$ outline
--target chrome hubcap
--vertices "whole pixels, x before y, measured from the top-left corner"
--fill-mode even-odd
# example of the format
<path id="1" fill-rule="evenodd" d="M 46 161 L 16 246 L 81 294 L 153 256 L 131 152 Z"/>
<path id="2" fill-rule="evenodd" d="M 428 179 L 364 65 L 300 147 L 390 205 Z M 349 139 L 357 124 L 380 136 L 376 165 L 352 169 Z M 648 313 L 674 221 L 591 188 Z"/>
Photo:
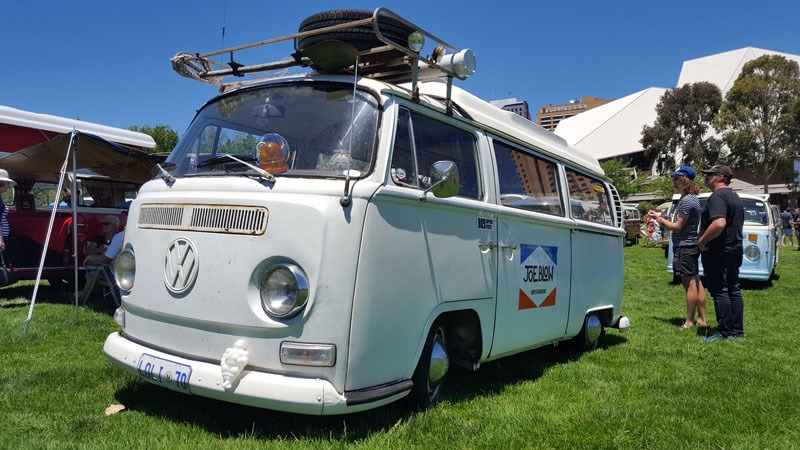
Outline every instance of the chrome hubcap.
<path id="1" fill-rule="evenodd" d="M 446 344 L 444 330 L 440 326 L 436 331 L 433 337 L 433 341 L 430 361 L 428 379 L 429 391 L 434 394 L 438 389 L 449 368 L 449 361 Z"/>
<path id="2" fill-rule="evenodd" d="M 602 323 L 597 315 L 592 314 L 587 317 L 585 325 L 585 334 L 588 344 L 593 345 L 597 342 L 602 332 Z"/>

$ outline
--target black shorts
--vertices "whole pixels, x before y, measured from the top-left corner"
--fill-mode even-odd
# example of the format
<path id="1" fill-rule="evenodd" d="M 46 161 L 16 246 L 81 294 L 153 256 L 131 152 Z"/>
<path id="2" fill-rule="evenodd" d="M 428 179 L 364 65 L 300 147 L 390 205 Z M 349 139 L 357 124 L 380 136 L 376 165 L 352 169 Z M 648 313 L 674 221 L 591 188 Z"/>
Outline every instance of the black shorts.
<path id="1" fill-rule="evenodd" d="M 675 275 L 682 276 L 697 276 L 699 271 L 698 262 L 700 252 L 697 246 L 692 247 L 678 247 L 674 249 L 673 260 L 673 271 Z"/>

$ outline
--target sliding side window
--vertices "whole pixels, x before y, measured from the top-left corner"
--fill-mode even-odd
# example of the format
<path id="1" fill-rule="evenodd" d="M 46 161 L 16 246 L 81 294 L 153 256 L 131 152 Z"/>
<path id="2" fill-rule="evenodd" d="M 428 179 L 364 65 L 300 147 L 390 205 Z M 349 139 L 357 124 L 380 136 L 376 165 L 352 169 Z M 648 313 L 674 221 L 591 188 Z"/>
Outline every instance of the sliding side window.
<path id="1" fill-rule="evenodd" d="M 500 190 L 501 203 L 506 206 L 559 216 L 565 215 L 559 188 L 557 166 L 553 163 L 542 158 L 495 140 L 493 144 L 496 157 Z"/>
<path id="2" fill-rule="evenodd" d="M 568 168 L 566 172 L 569 191 L 572 216 L 576 219 L 613 226 L 613 218 L 609 207 L 610 203 L 609 193 L 604 183 L 597 179 L 580 173 Z"/>

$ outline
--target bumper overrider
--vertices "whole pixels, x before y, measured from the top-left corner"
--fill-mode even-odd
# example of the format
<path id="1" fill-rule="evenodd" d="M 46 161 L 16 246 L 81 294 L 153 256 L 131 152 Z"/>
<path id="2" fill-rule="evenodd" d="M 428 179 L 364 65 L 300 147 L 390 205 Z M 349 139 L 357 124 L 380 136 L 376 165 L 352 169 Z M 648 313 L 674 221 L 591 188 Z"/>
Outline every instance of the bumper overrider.
<path id="1" fill-rule="evenodd" d="M 350 413 L 370 409 L 393 402 L 407 395 L 412 385 L 409 380 L 361 391 L 339 393 L 330 382 L 321 379 L 301 378 L 244 369 L 229 389 L 225 388 L 220 364 L 192 360 L 153 349 L 132 341 L 115 332 L 109 335 L 104 344 L 104 351 L 113 364 L 152 383 L 177 391 L 250 406 L 280 411 L 313 415 L 332 415 Z"/>

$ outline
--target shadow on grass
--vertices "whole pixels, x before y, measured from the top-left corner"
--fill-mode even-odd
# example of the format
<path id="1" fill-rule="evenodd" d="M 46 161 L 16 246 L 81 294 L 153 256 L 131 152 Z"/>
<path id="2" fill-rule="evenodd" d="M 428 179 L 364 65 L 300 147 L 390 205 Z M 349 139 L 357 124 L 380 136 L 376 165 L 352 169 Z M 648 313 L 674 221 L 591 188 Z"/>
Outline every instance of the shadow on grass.
<path id="1" fill-rule="evenodd" d="M 0 308 L 14 308 L 29 305 L 34 291 L 34 281 L 23 281 L 7 287 L 0 288 Z M 45 303 L 56 304 L 74 304 L 74 290 L 68 283 L 60 283 L 54 286 L 45 282 L 40 285 L 37 294 L 37 304 Z M 101 287 L 96 287 L 92 294 L 83 305 L 84 306 L 98 312 L 103 312 L 113 316 L 116 306 L 110 297 L 104 297 Z"/>
<path id="2" fill-rule="evenodd" d="M 1 307 L 10 307 L 9 304 L 17 304 L 21 302 L 29 303 L 34 291 L 34 286 L 32 282 L 22 282 L 0 289 L 0 301 L 10 300 L 10 303 L 3 303 Z M 46 283 L 42 283 L 39 287 L 37 294 L 37 303 L 69 303 L 73 301 L 70 295 L 71 291 L 67 291 L 62 286 L 53 287 Z"/>
<path id="3" fill-rule="evenodd" d="M 711 325 L 707 326 L 700 326 L 696 325 L 689 329 L 683 330 L 679 328 L 684 322 L 686 320 L 682 317 L 674 317 L 670 318 L 651 316 L 652 319 L 674 326 L 676 333 L 694 333 L 701 337 L 706 337 L 716 332 L 716 327 Z M 708 316 L 706 320 L 709 320 Z"/>
<path id="4" fill-rule="evenodd" d="M 339 440 L 351 443 L 364 440 L 376 432 L 388 430 L 399 423 L 413 419 L 416 413 L 408 408 L 404 400 L 365 412 L 336 416 L 310 416 L 278 412 L 228 403 L 202 397 L 182 394 L 140 381 L 132 381 L 116 392 L 116 399 L 130 411 L 138 411 L 154 417 L 161 418 L 177 423 L 189 423 L 224 438 L 289 439 L 326 440 Z M 460 369 L 451 370 L 442 399 L 452 402 L 468 401 L 474 397 L 500 394 L 507 386 L 538 379 L 548 368 L 578 360 L 584 354 L 576 350 L 568 341 L 558 346 L 547 346 L 484 364 L 476 373 Z M 628 341 L 617 334 L 606 334 L 599 352 Z"/>

